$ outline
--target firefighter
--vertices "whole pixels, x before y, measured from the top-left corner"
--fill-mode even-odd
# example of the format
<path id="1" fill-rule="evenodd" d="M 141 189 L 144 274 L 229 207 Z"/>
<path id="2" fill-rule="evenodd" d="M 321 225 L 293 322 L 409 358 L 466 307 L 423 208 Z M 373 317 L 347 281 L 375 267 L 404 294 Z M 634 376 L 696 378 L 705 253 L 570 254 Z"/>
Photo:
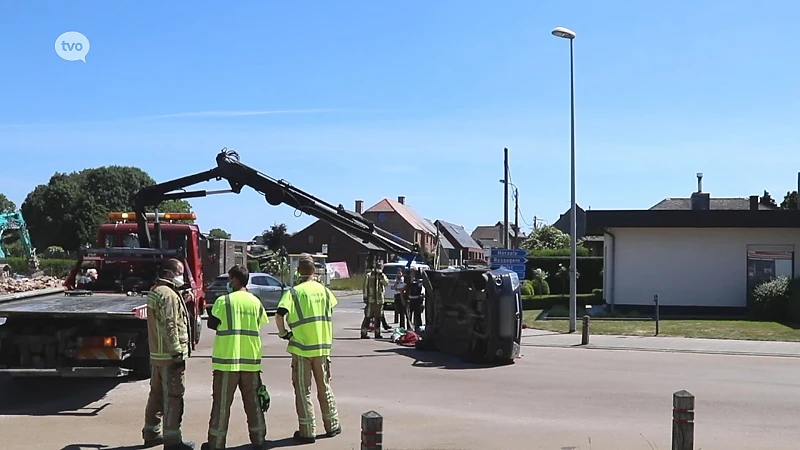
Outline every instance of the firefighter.
<path id="1" fill-rule="evenodd" d="M 383 316 L 382 312 L 384 299 L 385 290 L 389 283 L 388 277 L 382 271 L 383 266 L 381 261 L 377 261 L 373 270 L 368 273 L 364 282 L 363 297 L 365 305 L 364 314 L 364 318 L 361 325 L 361 339 L 368 339 L 368 332 L 371 320 L 374 319 L 375 323 L 375 338 L 381 338 L 381 320 Z"/>
<path id="2" fill-rule="evenodd" d="M 279 303 L 275 318 L 280 337 L 288 341 L 287 352 L 291 354 L 292 383 L 294 388 L 296 408 L 299 426 L 293 437 L 300 443 L 314 443 L 316 439 L 316 427 L 314 409 L 311 398 L 312 376 L 317 391 L 326 437 L 332 437 L 341 433 L 335 398 L 330 383 L 330 356 L 332 345 L 332 312 L 338 301 L 329 289 L 312 278 L 315 270 L 313 259 L 309 254 L 302 254 L 297 266 L 301 276 L 301 282 L 284 293 Z"/>
<path id="3" fill-rule="evenodd" d="M 183 284 L 184 266 L 178 259 L 169 259 L 165 263 L 155 287 L 149 293 L 147 299 L 147 323 L 151 370 L 150 391 L 145 410 L 144 427 L 142 431 L 145 447 L 156 445 L 163 440 L 164 450 L 186 450 L 195 448 L 194 442 L 182 440 L 181 425 L 184 408 L 185 378 L 186 359 L 189 351 L 189 314 L 178 290 Z"/>
<path id="4" fill-rule="evenodd" d="M 216 331 L 212 353 L 213 380 L 212 385 L 212 405 L 208 433 L 208 442 L 202 445 L 202 450 L 220 450 L 225 448 L 231 407 L 236 389 L 240 392 L 247 420 L 250 441 L 254 450 L 263 448 L 267 433 L 266 423 L 258 392 L 263 384 L 261 379 L 262 343 L 259 330 L 269 322 L 265 309 L 258 298 L 246 290 L 249 280 L 249 274 L 246 268 L 235 264 L 229 271 L 228 293 L 216 299 L 208 319 L 208 326 Z"/>

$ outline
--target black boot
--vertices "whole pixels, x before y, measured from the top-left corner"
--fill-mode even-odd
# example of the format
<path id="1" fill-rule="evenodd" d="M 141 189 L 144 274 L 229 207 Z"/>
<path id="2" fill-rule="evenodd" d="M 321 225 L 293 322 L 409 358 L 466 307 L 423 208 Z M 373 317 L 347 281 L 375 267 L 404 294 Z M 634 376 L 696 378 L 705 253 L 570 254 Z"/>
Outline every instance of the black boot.
<path id="1" fill-rule="evenodd" d="M 164 445 L 164 450 L 195 450 L 195 443 L 191 441 L 184 441 L 179 443 L 167 445 Z"/>

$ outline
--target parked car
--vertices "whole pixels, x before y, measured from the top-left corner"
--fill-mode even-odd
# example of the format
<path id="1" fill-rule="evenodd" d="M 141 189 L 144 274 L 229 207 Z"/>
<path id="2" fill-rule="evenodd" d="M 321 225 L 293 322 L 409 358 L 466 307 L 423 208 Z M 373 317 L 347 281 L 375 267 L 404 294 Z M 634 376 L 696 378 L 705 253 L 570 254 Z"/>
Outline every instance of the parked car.
<path id="1" fill-rule="evenodd" d="M 277 310 L 277 306 L 284 291 L 289 288 L 276 278 L 271 275 L 264 273 L 250 273 L 249 282 L 246 289 L 260 299 L 265 309 L 269 312 L 273 312 Z M 205 290 L 205 296 L 207 307 L 207 311 L 210 311 L 216 299 L 221 296 L 227 294 L 228 274 L 223 274 L 215 279 Z"/>
<path id="2" fill-rule="evenodd" d="M 405 262 L 396 262 L 384 264 L 382 272 L 386 275 L 389 280 L 389 284 L 385 290 L 384 299 L 384 308 L 388 310 L 393 310 L 395 295 L 397 292 L 394 288 L 395 280 L 398 270 L 405 271 L 407 263 Z M 426 271 L 431 269 L 428 265 L 414 262 L 412 263 L 410 268 L 413 270 L 421 269 Z M 402 283 L 397 287 L 402 288 L 406 283 Z"/>

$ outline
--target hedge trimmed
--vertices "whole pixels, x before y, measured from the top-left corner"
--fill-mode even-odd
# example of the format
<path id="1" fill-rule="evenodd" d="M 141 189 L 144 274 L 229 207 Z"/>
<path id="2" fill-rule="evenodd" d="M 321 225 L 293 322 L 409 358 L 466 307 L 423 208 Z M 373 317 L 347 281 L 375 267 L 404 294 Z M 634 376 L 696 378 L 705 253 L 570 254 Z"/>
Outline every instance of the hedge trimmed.
<path id="1" fill-rule="evenodd" d="M 522 299 L 523 310 L 532 310 L 549 309 L 555 306 L 569 306 L 569 297 L 560 295 L 547 295 L 545 296 L 523 296 Z M 605 303 L 601 292 L 597 292 L 592 294 L 577 294 L 577 307 L 584 307 L 587 305 L 602 305 Z"/>
<path id="2" fill-rule="evenodd" d="M 569 287 L 568 278 L 564 284 L 567 286 L 562 287 L 562 280 L 556 276 L 559 264 L 569 267 L 570 260 L 569 256 L 528 256 L 528 261 L 526 264 L 526 272 L 529 274 L 534 270 L 538 268 L 543 270 L 550 275 L 547 279 L 550 289 L 550 294 L 567 294 Z M 599 257 L 577 256 L 577 268 L 579 275 L 577 282 L 577 294 L 589 294 L 595 289 L 602 289 L 603 285 L 603 278 L 602 274 L 603 264 L 603 257 Z"/>
<path id="3" fill-rule="evenodd" d="M 61 278 L 66 276 L 75 264 L 76 260 L 70 259 L 53 259 L 45 258 L 40 260 L 40 269 L 47 275 Z M 10 257 L 6 259 L 7 264 L 11 266 L 13 272 L 24 274 L 28 272 L 28 268 L 27 259 L 20 257 Z"/>

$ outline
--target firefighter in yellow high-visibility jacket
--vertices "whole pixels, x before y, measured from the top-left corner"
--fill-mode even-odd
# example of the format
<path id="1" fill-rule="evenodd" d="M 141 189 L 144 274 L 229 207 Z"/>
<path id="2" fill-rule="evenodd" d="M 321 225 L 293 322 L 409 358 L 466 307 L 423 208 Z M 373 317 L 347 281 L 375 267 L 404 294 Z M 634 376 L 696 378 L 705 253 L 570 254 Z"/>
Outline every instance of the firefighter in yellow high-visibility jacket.
<path id="1" fill-rule="evenodd" d="M 293 438 L 301 443 L 313 443 L 316 439 L 316 427 L 314 409 L 311 398 L 311 388 L 312 378 L 316 385 L 326 436 L 332 437 L 341 433 L 335 399 L 330 383 L 330 356 L 332 345 L 332 312 L 337 303 L 337 299 L 329 289 L 313 278 L 315 270 L 313 258 L 307 254 L 302 254 L 298 263 L 298 270 L 301 276 L 300 283 L 286 291 L 280 301 L 275 318 L 280 337 L 288 341 L 287 352 L 291 354 L 292 381 L 294 388 L 299 427 Z"/>
<path id="2" fill-rule="evenodd" d="M 228 289 L 229 293 L 216 299 L 208 319 L 208 326 L 216 331 L 211 359 L 213 371 L 212 396 L 212 407 L 209 424 L 207 443 L 203 444 L 202 450 L 225 450 L 230 414 L 230 409 L 236 390 L 240 392 L 247 421 L 249 438 L 253 449 L 262 449 L 265 444 L 267 429 L 264 415 L 265 411 L 258 393 L 263 385 L 261 377 L 262 359 L 262 341 L 260 335 L 260 329 L 269 322 L 266 312 L 259 298 L 246 290 L 249 280 L 249 273 L 245 267 L 235 265 L 228 271 L 229 279 Z"/>

